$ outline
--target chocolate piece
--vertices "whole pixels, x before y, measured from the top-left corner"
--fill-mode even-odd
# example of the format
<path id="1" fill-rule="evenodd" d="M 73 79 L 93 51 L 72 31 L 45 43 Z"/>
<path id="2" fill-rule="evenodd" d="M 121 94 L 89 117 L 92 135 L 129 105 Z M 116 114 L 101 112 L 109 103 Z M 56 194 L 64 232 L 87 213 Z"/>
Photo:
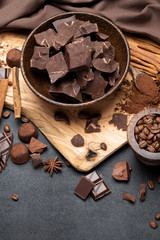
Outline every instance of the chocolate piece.
<path id="1" fill-rule="evenodd" d="M 85 128 L 85 132 L 87 133 L 96 132 L 100 132 L 100 124 L 99 126 L 98 121 L 100 116 L 99 115 L 94 117 L 94 114 L 92 118 L 87 120 Z"/>
<path id="2" fill-rule="evenodd" d="M 3 112 L 3 116 L 4 118 L 8 118 L 10 115 L 10 111 L 6 110 L 8 111 Z"/>
<path id="3" fill-rule="evenodd" d="M 96 33 L 95 34 L 96 38 L 99 40 L 105 41 L 106 40 L 110 37 L 109 36 L 103 33 L 98 32 Z"/>
<path id="4" fill-rule="evenodd" d="M 27 117 L 23 116 L 22 115 L 21 120 L 23 123 L 28 123 L 29 121 L 29 119 Z"/>
<path id="5" fill-rule="evenodd" d="M 114 86 L 116 81 L 119 77 L 119 70 L 120 72 L 119 63 L 118 66 L 116 70 L 112 73 L 108 75 L 109 80 L 109 84 L 112 86 Z"/>
<path id="6" fill-rule="evenodd" d="M 66 60 L 68 67 L 70 71 L 76 71 L 85 70 L 89 68 L 90 68 L 91 64 L 91 53 L 90 46 L 89 48 L 86 44 L 89 38 L 86 40 L 82 38 L 75 41 L 65 46 L 65 52 Z"/>
<path id="7" fill-rule="evenodd" d="M 97 58 L 104 57 L 104 53 L 108 51 L 109 51 L 110 47 L 111 47 L 111 43 L 109 42 L 100 42 L 97 41 L 93 42 L 93 49 L 94 53 L 93 55 L 93 59 Z"/>
<path id="8" fill-rule="evenodd" d="M 145 201 L 146 185 L 147 184 L 140 184 L 140 187 L 139 192 L 140 196 L 139 197 L 141 202 L 144 201 Z"/>
<path id="9" fill-rule="evenodd" d="M 48 145 L 44 144 L 38 140 L 36 138 L 32 137 L 30 143 L 29 142 L 29 147 L 28 147 L 30 152 L 33 153 L 41 153 L 48 147 L 46 146 Z"/>
<path id="10" fill-rule="evenodd" d="M 114 126 L 115 126 L 119 129 L 118 130 L 122 129 L 122 131 L 126 131 L 127 129 L 127 115 L 122 113 L 114 113 L 112 117 L 112 120 L 109 121 L 109 124 L 112 124 L 113 122 Z"/>
<path id="11" fill-rule="evenodd" d="M 76 75 L 77 81 L 81 89 L 84 89 L 89 81 L 92 81 L 94 78 L 94 74 L 92 70 L 93 69 L 87 69 L 89 70 L 81 71 L 76 72 Z"/>
<path id="12" fill-rule="evenodd" d="M 120 162 L 116 163 L 116 164 L 113 170 L 112 175 L 116 180 L 123 181 L 128 181 L 129 179 L 130 173 L 129 166 L 127 162 L 128 161 L 122 161 L 124 162 Z"/>
<path id="13" fill-rule="evenodd" d="M 49 29 L 47 30 L 42 32 L 34 35 L 36 41 L 39 45 L 44 46 L 48 48 L 50 48 L 53 44 L 56 34 L 56 33 L 53 29 Z"/>
<path id="14" fill-rule="evenodd" d="M 33 137 L 37 138 L 38 134 L 38 132 L 36 128 L 33 124 L 29 123 L 25 123 L 21 125 L 19 129 L 18 134 L 20 140 L 26 143 L 29 143 L 32 137 Z"/>
<path id="15" fill-rule="evenodd" d="M 54 117 L 54 118 L 56 121 L 60 121 L 64 122 L 68 125 L 70 125 L 70 122 L 67 116 L 62 112 L 55 112 Z"/>
<path id="16" fill-rule="evenodd" d="M 13 134 L 11 133 L 0 133 L 0 166 L 1 164 L 2 168 L 5 168 L 6 164 L 7 166 L 7 162 L 9 155 L 13 139 Z"/>
<path id="17" fill-rule="evenodd" d="M 71 25 L 74 32 L 74 39 L 76 39 L 82 36 L 81 28 L 80 28 L 84 23 L 85 22 L 77 19 L 74 21 L 70 22 L 70 26 Z"/>
<path id="18" fill-rule="evenodd" d="M 85 89 L 82 90 L 82 92 L 87 94 L 91 95 L 92 99 L 96 99 L 102 97 L 105 93 L 105 89 L 108 84 L 101 75 L 101 72 L 97 71 L 94 72 L 94 77 L 93 81 L 88 82 L 88 83 Z"/>
<path id="19" fill-rule="evenodd" d="M 22 164 L 26 163 L 29 159 L 30 158 L 29 154 L 29 150 L 28 149 L 24 144 L 20 143 L 15 143 L 17 144 L 14 144 L 10 152 L 10 157 L 13 163 L 18 164 Z"/>
<path id="20" fill-rule="evenodd" d="M 149 189 L 153 190 L 155 188 L 155 184 L 154 184 L 153 180 L 148 180 L 147 182 Z"/>
<path id="21" fill-rule="evenodd" d="M 98 171 L 94 171 L 89 174 L 85 176 L 85 177 L 91 181 L 95 184 L 99 182 L 101 179 L 102 181 L 102 179 L 97 172 Z"/>
<path id="22" fill-rule="evenodd" d="M 46 65 L 49 60 L 49 48 L 45 47 L 34 46 L 34 52 L 31 60 L 30 61 L 30 66 L 34 68 L 38 68 L 36 69 L 42 70 L 46 68 Z"/>
<path id="23" fill-rule="evenodd" d="M 123 200 L 127 200 L 133 203 L 135 202 L 135 198 L 128 193 L 123 193 Z"/>
<path id="24" fill-rule="evenodd" d="M 56 54 L 51 57 L 46 65 L 46 69 L 49 75 L 51 83 L 55 83 L 58 80 L 63 77 L 68 73 L 68 69 L 62 53 L 63 52 L 60 52 Z"/>
<path id="25" fill-rule="evenodd" d="M 7 54 L 6 61 L 8 66 L 12 68 L 12 67 L 16 67 L 20 68 L 21 51 L 18 49 L 11 49 Z"/>
<path id="26" fill-rule="evenodd" d="M 84 146 L 84 138 L 79 134 L 78 134 L 74 136 L 71 140 L 72 145 L 76 147 L 80 147 Z"/>
<path id="27" fill-rule="evenodd" d="M 108 43 L 110 42 L 108 42 L 103 43 L 107 45 L 106 46 L 104 53 L 104 58 L 112 60 L 114 60 L 115 56 L 115 50 L 114 46 L 110 45 L 109 49 L 108 47 Z"/>
<path id="28" fill-rule="evenodd" d="M 75 79 L 67 79 L 64 81 L 62 81 L 56 84 L 52 84 L 49 90 L 49 91 L 54 97 L 57 101 L 72 103 L 75 103 L 82 102 L 82 96 L 80 92 L 80 87 L 76 81 Z"/>
<path id="29" fill-rule="evenodd" d="M 105 195 L 106 195 L 111 192 L 111 191 L 106 184 L 103 179 L 101 180 L 96 184 L 92 190 L 91 195 L 94 200 L 96 200 L 104 196 Z"/>
<path id="30" fill-rule="evenodd" d="M 32 160 L 33 164 L 33 165 L 35 169 L 40 167 L 43 166 L 44 166 L 44 164 L 41 157 L 40 153 L 33 153 L 35 154 L 31 154 L 30 156 Z"/>
<path id="31" fill-rule="evenodd" d="M 108 58 L 95 58 L 97 59 L 93 59 L 92 63 L 94 67 L 98 70 L 102 72 L 110 73 L 114 72 L 117 68 L 118 67 L 118 63 L 115 61 Z"/>
<path id="32" fill-rule="evenodd" d="M 74 191 L 74 193 L 80 197 L 81 198 L 85 200 L 93 188 L 94 187 L 94 183 L 93 183 L 88 179 L 86 177 L 82 176 L 80 181 L 76 187 Z"/>
<path id="33" fill-rule="evenodd" d="M 81 110 L 78 114 L 78 118 L 81 119 L 87 119 L 91 118 L 91 113 L 89 113 L 89 112 L 85 110 Z"/>
<path id="34" fill-rule="evenodd" d="M 103 141 L 100 145 L 100 148 L 104 150 L 107 150 L 107 146 Z"/>
<path id="35" fill-rule="evenodd" d="M 95 160 L 95 158 L 97 155 L 98 154 L 89 149 L 86 155 L 86 159 L 87 161 L 91 161 Z"/>
<path id="36" fill-rule="evenodd" d="M 89 34 L 98 32 L 98 27 L 96 23 L 91 23 L 90 21 L 86 21 L 85 23 L 84 21 L 84 24 L 80 26 L 80 30 L 83 36 L 84 35 L 89 35 Z"/>
<path id="37" fill-rule="evenodd" d="M 57 32 L 58 30 L 58 26 L 62 24 L 63 23 L 67 23 L 73 21 L 77 20 L 76 19 L 75 15 L 72 16 L 67 18 L 57 20 L 52 23 L 56 30 Z"/>

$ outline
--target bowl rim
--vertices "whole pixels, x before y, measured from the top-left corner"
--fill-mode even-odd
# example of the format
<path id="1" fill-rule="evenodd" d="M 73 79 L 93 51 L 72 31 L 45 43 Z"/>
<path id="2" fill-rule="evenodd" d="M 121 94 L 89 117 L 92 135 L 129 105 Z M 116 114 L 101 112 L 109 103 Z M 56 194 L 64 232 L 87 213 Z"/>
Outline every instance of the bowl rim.
<path id="1" fill-rule="evenodd" d="M 91 13 L 87 12 L 80 11 L 78 12 L 67 12 L 60 14 L 58 14 L 54 16 L 49 18 L 41 23 L 35 28 L 34 28 L 28 36 L 23 45 L 22 49 L 20 62 L 22 75 L 24 79 L 28 86 L 32 91 L 34 93 L 39 97 L 44 100 L 52 104 L 62 107 L 78 108 L 92 105 L 111 95 L 122 83 L 122 82 L 127 74 L 129 68 L 130 62 L 130 52 L 128 43 L 124 35 L 120 29 L 112 22 L 106 18 L 103 17 L 96 14 Z M 108 92 L 101 97 L 97 99 L 86 102 L 80 103 L 64 103 L 53 100 L 46 97 L 40 93 L 32 86 L 28 80 L 24 70 L 23 59 L 25 48 L 30 38 L 38 28 L 39 28 L 44 24 L 53 19 L 54 22 L 54 19 L 60 16 L 72 15 L 76 15 L 77 14 L 81 14 L 90 15 L 94 17 L 96 17 L 108 22 L 111 25 L 118 31 L 122 38 L 126 47 L 127 57 L 127 61 L 125 70 L 121 78 L 117 84 L 116 86 L 115 86 Z"/>
<path id="2" fill-rule="evenodd" d="M 130 121 L 127 130 L 127 137 L 128 143 L 133 151 L 140 156 L 143 157 L 143 161 L 149 162 L 152 163 L 157 163 L 159 161 L 160 163 L 160 153 L 156 152 L 150 152 L 144 149 L 141 149 L 138 144 L 134 136 L 134 128 L 136 124 L 138 121 L 139 120 L 146 115 L 154 113 L 156 114 L 160 114 L 160 108 L 150 108 L 143 110 L 134 115 Z"/>

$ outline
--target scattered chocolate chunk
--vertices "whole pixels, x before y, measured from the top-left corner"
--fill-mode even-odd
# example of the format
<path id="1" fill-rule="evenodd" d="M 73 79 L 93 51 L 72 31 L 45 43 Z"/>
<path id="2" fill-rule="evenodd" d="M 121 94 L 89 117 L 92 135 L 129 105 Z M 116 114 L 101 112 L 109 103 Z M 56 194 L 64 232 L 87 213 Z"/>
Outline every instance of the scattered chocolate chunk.
<path id="1" fill-rule="evenodd" d="M 29 144 L 29 148 L 28 146 L 30 152 L 33 153 L 41 153 L 48 147 L 46 146 L 48 145 L 44 144 L 38 140 L 36 138 L 32 137 Z"/>
<path id="2" fill-rule="evenodd" d="M 144 201 L 145 201 L 146 185 L 147 184 L 140 184 L 140 188 L 139 191 L 140 197 L 139 197 L 141 202 Z"/>
<path id="3" fill-rule="evenodd" d="M 22 115 L 21 120 L 23 123 L 28 123 L 29 121 L 29 119 L 27 117 L 23 116 Z"/>
<path id="4" fill-rule="evenodd" d="M 101 75 L 101 72 L 97 71 L 94 72 L 94 77 L 93 81 L 88 82 L 88 83 L 85 89 L 82 90 L 82 92 L 87 94 L 91 95 L 92 99 L 96 99 L 102 97 L 105 93 L 105 89 L 108 84 Z"/>
<path id="5" fill-rule="evenodd" d="M 36 69 L 42 70 L 46 68 L 46 64 L 48 63 L 49 59 L 49 48 L 45 47 L 34 46 L 34 52 L 31 60 L 30 61 L 30 66 L 33 68 L 38 68 Z"/>
<path id="6" fill-rule="evenodd" d="M 25 123 L 21 125 L 19 129 L 18 134 L 20 140 L 26 143 L 29 143 L 32 137 L 33 137 L 37 138 L 38 134 L 38 132 L 36 128 L 33 124 L 29 123 Z"/>
<path id="7" fill-rule="evenodd" d="M 98 119 L 96 118 L 90 118 L 92 119 L 88 119 L 86 123 L 85 132 L 85 133 L 100 132 L 100 125 L 98 123 Z"/>
<path id="8" fill-rule="evenodd" d="M 106 40 L 110 37 L 109 36 L 103 33 L 98 32 L 96 33 L 95 34 L 96 38 L 99 40 L 105 41 Z"/>
<path id="9" fill-rule="evenodd" d="M 49 29 L 46 31 L 40 32 L 42 33 L 34 34 L 34 36 L 36 41 L 39 45 L 44 46 L 48 48 L 50 48 L 53 44 L 53 40 L 54 42 L 55 36 L 56 34 L 54 30 L 50 28 L 51 29 Z"/>
<path id="10" fill-rule="evenodd" d="M 107 147 L 106 143 L 102 142 L 101 144 L 100 142 L 100 148 L 105 151 L 106 149 L 107 151 Z"/>
<path id="11" fill-rule="evenodd" d="M 116 180 L 121 181 L 128 181 L 130 176 L 130 172 L 128 162 L 126 161 L 122 161 L 124 162 L 120 162 L 116 163 L 116 164 L 113 170 L 112 175 Z"/>
<path id="12" fill-rule="evenodd" d="M 11 196 L 14 201 L 18 201 L 19 200 L 19 196 L 16 194 L 12 194 L 12 196 Z"/>
<path id="13" fill-rule="evenodd" d="M 135 198 L 128 193 L 123 193 L 123 200 L 127 200 L 133 203 L 135 202 Z"/>
<path id="14" fill-rule="evenodd" d="M 148 180 L 147 182 L 149 189 L 153 190 L 155 188 L 155 184 L 154 184 L 153 180 Z"/>
<path id="15" fill-rule="evenodd" d="M 111 192 L 111 191 L 106 184 L 103 179 L 101 180 L 96 184 L 92 190 L 91 195 L 94 200 L 96 200 Z"/>
<path id="16" fill-rule="evenodd" d="M 60 121 L 64 122 L 68 125 L 70 125 L 70 122 L 67 116 L 62 112 L 55 112 L 54 117 L 54 118 L 56 121 Z"/>
<path id="17" fill-rule="evenodd" d="M 58 161 L 58 155 L 54 160 L 50 158 L 48 158 L 48 161 L 44 161 L 45 164 L 44 171 L 48 171 L 50 174 L 51 177 L 53 175 L 53 171 L 55 171 L 57 173 L 59 169 L 60 172 L 62 168 L 60 167 L 63 163 L 62 161 Z"/>
<path id="18" fill-rule="evenodd" d="M 78 134 L 74 136 L 71 140 L 72 145 L 76 147 L 80 147 L 84 146 L 84 138 L 79 134 Z"/>
<path id="19" fill-rule="evenodd" d="M 99 70 L 98 71 L 110 73 L 114 72 L 117 68 L 118 67 L 118 63 L 115 61 L 108 58 L 95 58 L 97 59 L 93 59 L 92 63 L 95 69 Z"/>
<path id="20" fill-rule="evenodd" d="M 10 152 L 10 157 L 13 163 L 18 164 L 22 164 L 26 163 L 29 159 L 30 158 L 29 154 L 29 150 L 28 149 L 24 144 L 20 143 L 15 143 L 17 144 L 14 144 Z"/>
<path id="21" fill-rule="evenodd" d="M 62 24 L 62 23 L 66 23 L 71 22 L 76 20 L 76 18 L 74 14 L 73 16 L 71 16 L 67 18 L 57 20 L 52 23 L 54 27 L 56 30 L 57 31 L 58 30 L 58 26 Z"/>
<path id="22" fill-rule="evenodd" d="M 71 165 L 69 161 L 65 160 L 65 162 L 67 166 L 67 167 L 71 167 Z"/>
<path id="23" fill-rule="evenodd" d="M 0 133 L 0 166 L 1 164 L 2 168 L 5 168 L 6 164 L 7 166 L 7 162 L 10 152 L 10 151 L 12 144 L 13 138 L 13 134 L 11 133 Z"/>
<path id="24" fill-rule="evenodd" d="M 93 188 L 94 187 L 94 183 L 90 181 L 90 180 L 83 176 L 82 176 L 80 181 L 76 187 L 74 191 L 74 193 L 80 197 L 81 198 L 85 200 Z"/>
<path id="25" fill-rule="evenodd" d="M 158 222 L 160 220 L 160 212 L 156 214 L 155 218 Z"/>
<path id="26" fill-rule="evenodd" d="M 4 127 L 3 128 L 6 133 L 9 133 L 10 131 L 10 126 L 8 125 L 4 125 Z"/>
<path id="27" fill-rule="evenodd" d="M 46 65 L 46 69 L 49 75 L 51 83 L 55 83 L 58 80 L 63 77 L 68 73 L 68 69 L 64 58 L 62 52 L 60 52 L 56 54 L 51 57 Z"/>
<path id="28" fill-rule="evenodd" d="M 44 164 L 41 157 L 40 153 L 33 153 L 35 154 L 31 154 L 30 156 L 32 160 L 34 168 L 36 169 L 37 168 L 44 166 Z"/>
<path id="29" fill-rule="evenodd" d="M 151 228 L 156 229 L 158 227 L 158 223 L 157 225 L 156 221 L 152 220 L 151 222 L 150 220 L 150 224 Z"/>
<path id="30" fill-rule="evenodd" d="M 89 174 L 85 176 L 85 177 L 91 181 L 95 184 L 99 182 L 101 179 L 102 181 L 102 179 L 97 172 L 98 171 L 94 171 Z"/>
<path id="31" fill-rule="evenodd" d="M 10 111 L 6 110 L 8 111 L 3 112 L 3 116 L 4 118 L 8 118 L 10 115 Z"/>
<path id="32" fill-rule="evenodd" d="M 95 160 L 95 158 L 97 155 L 98 154 L 89 149 L 86 155 L 86 160 L 91 161 Z"/>
<path id="33" fill-rule="evenodd" d="M 113 125 L 119 129 L 117 130 L 123 129 L 121 130 L 126 131 L 127 129 L 127 115 L 120 113 L 114 113 L 112 117 L 112 120 L 109 121 L 109 124 L 115 124 Z"/>
<path id="34" fill-rule="evenodd" d="M 12 67 L 16 67 L 20 68 L 21 51 L 18 49 L 14 49 L 16 48 L 12 49 L 7 53 L 6 62 L 8 65 L 8 66 L 12 68 Z"/>

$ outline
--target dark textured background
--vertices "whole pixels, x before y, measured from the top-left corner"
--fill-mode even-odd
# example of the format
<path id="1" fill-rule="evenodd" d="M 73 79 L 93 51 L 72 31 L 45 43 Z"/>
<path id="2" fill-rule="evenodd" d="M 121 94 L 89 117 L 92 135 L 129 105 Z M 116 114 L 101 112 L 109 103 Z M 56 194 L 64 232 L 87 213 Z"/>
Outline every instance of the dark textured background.
<path id="1" fill-rule="evenodd" d="M 73 192 L 75 187 L 83 174 L 72 168 L 68 168 L 64 163 L 62 173 L 54 174 L 52 178 L 42 168 L 35 170 L 30 159 L 25 165 L 14 165 L 9 158 L 8 163 L 8 167 L 0 175 L 0 239 L 5 240 L 48 240 L 52 239 L 57 240 L 104 240 L 115 240 L 119 239 L 128 240 L 153 240 L 160 239 L 160 221 L 158 229 L 152 230 L 149 225 L 150 220 L 154 219 L 156 213 L 160 211 L 160 186 L 157 182 L 158 170 L 148 168 L 139 163 L 136 159 L 130 148 L 126 145 L 97 167 L 95 168 L 111 189 L 112 193 L 95 202 L 90 196 L 84 201 L 78 197 Z M 128 183 L 124 183 L 116 182 L 112 177 L 112 171 L 115 164 L 120 161 L 127 160 L 132 168 L 131 177 Z M 12 113 L 9 119 L 0 119 L 0 131 L 3 131 L 3 125 L 9 124 L 14 135 L 14 143 L 19 142 L 17 134 L 21 121 L 15 120 Z M 146 202 L 139 202 L 139 184 L 146 183 L 149 178 L 155 180 L 155 190 L 149 190 L 147 186 Z M 48 145 L 48 149 L 42 154 L 43 161 L 49 157 L 54 157 L 59 154 L 61 160 L 65 160 L 54 148 L 40 132 L 38 139 Z M 122 196 L 123 192 L 128 192 L 136 198 L 135 204 L 122 200 Z M 17 193 L 20 201 L 16 202 L 11 199 L 12 193 Z"/>

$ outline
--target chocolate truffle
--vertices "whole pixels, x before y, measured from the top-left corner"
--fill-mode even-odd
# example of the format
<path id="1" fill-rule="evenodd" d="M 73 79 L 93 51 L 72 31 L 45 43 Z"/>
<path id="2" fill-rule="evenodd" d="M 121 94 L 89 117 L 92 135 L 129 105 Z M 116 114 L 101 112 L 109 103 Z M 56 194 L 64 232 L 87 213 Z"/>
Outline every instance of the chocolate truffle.
<path id="1" fill-rule="evenodd" d="M 18 67 L 19 69 L 20 65 L 21 51 L 18 49 L 11 49 L 7 54 L 6 61 L 8 65 L 8 66 L 12 68 L 13 67 Z"/>
<path id="2" fill-rule="evenodd" d="M 20 140 L 26 143 L 29 143 L 32 137 L 33 137 L 37 138 L 38 134 L 38 132 L 36 128 L 33 124 L 29 123 L 25 123 L 21 125 L 19 129 L 18 134 Z"/>
<path id="3" fill-rule="evenodd" d="M 13 163 L 19 164 L 23 164 L 27 162 L 28 161 L 30 157 L 29 155 L 29 151 L 27 147 L 23 144 L 21 143 L 17 143 L 15 144 L 14 144 L 10 152 L 10 157 Z"/>

